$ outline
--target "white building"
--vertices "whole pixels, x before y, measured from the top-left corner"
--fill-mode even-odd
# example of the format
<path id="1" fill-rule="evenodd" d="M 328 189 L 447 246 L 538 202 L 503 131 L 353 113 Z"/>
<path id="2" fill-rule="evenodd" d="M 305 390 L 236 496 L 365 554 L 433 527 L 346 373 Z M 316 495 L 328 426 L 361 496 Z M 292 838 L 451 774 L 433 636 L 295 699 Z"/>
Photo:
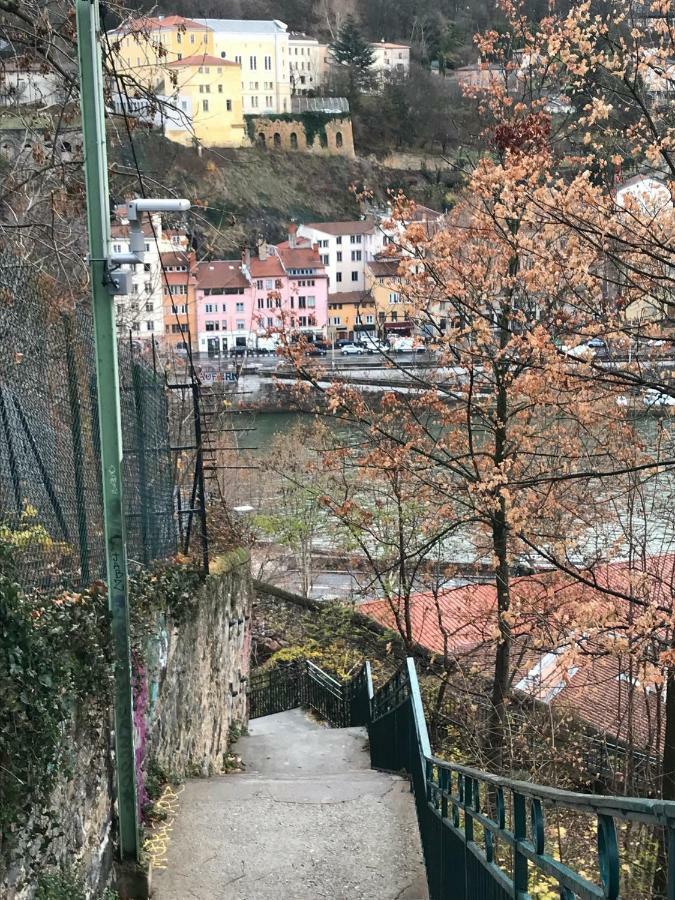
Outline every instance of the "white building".
<path id="1" fill-rule="evenodd" d="M 278 20 L 236 20 L 207 18 L 196 20 L 213 30 L 214 56 L 241 64 L 242 75 L 243 114 L 257 114 L 290 112 L 290 99 L 291 95 L 289 37 L 286 24 Z"/>
<path id="2" fill-rule="evenodd" d="M 374 53 L 374 57 L 371 69 L 374 75 L 382 81 L 397 77 L 408 77 L 410 70 L 410 46 L 405 44 L 387 42 L 383 41 L 371 44 Z"/>
<path id="3" fill-rule="evenodd" d="M 298 228 L 298 236 L 312 244 L 318 245 L 318 251 L 325 266 L 329 281 L 328 288 L 331 293 L 359 291 L 365 290 L 366 282 L 365 274 L 366 264 L 381 252 L 387 241 L 384 231 L 370 219 L 353 221 L 303 224 Z"/>
<path id="4" fill-rule="evenodd" d="M 319 88 L 321 84 L 321 54 L 319 41 L 304 34 L 290 32 L 289 37 L 289 74 L 292 95 L 304 95 Z"/>
<path id="5" fill-rule="evenodd" d="M 121 266 L 121 271 L 133 271 L 131 293 L 115 297 L 117 326 L 119 334 L 127 337 L 130 333 L 134 339 L 150 342 L 153 336 L 161 342 L 164 332 L 163 295 L 164 288 L 160 254 L 173 250 L 181 250 L 187 248 L 187 235 L 181 230 L 163 232 L 161 215 L 153 214 L 151 219 L 146 219 L 142 228 L 145 238 L 145 259 L 143 265 Z M 117 207 L 116 220 L 111 227 L 110 253 L 129 253 L 129 221 L 126 217 L 126 207 Z"/>
<path id="6" fill-rule="evenodd" d="M 46 71 L 43 65 L 24 62 L 12 58 L 0 61 L 0 106 L 31 106 L 48 107 L 61 102 L 64 96 L 63 86 L 57 73 Z"/>

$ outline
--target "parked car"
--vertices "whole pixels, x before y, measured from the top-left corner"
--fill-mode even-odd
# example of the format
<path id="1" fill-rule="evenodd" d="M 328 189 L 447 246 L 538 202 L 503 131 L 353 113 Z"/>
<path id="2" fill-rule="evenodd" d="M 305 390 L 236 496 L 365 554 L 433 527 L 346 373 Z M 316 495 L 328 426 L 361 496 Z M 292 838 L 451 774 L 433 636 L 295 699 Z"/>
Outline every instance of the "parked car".
<path id="1" fill-rule="evenodd" d="M 601 338 L 597 337 L 593 337 L 576 346 L 570 348 L 562 347 L 567 354 L 576 358 L 585 357 L 591 358 L 608 359 L 610 355 L 607 343 Z"/>
<path id="2" fill-rule="evenodd" d="M 340 351 L 342 355 L 362 355 L 366 352 L 364 348 L 355 344 L 351 343 L 347 343 L 342 346 Z"/>
<path id="3" fill-rule="evenodd" d="M 393 341 L 392 348 L 395 353 L 409 353 L 414 352 L 421 353 L 425 352 L 425 348 L 423 344 L 411 337 L 398 337 Z"/>
<path id="4" fill-rule="evenodd" d="M 646 407 L 651 409 L 656 408 L 675 407 L 675 397 L 661 392 L 656 389 L 648 389 L 643 396 L 643 402 Z"/>
<path id="5" fill-rule="evenodd" d="M 382 341 L 369 333 L 364 333 L 362 338 L 358 342 L 354 342 L 364 347 L 371 352 L 385 352 L 388 348 L 388 344 Z"/>
<path id="6" fill-rule="evenodd" d="M 322 345 L 318 344 L 309 344 L 305 350 L 305 354 L 311 357 L 324 357 L 327 355 L 327 351 Z"/>
<path id="7" fill-rule="evenodd" d="M 340 349 L 345 346 L 353 344 L 353 341 L 346 339 L 339 339 L 334 341 L 334 345 L 335 349 Z"/>

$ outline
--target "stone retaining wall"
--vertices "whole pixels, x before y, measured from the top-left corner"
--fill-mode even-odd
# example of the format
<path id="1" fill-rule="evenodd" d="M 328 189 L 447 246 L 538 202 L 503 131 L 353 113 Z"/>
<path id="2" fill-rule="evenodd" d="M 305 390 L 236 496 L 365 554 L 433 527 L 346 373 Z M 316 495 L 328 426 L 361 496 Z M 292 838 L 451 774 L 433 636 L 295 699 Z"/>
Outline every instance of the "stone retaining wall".
<path id="1" fill-rule="evenodd" d="M 143 661 L 148 698 L 144 721 L 144 770 L 152 759 L 171 775 L 208 774 L 222 770 L 231 728 L 246 725 L 246 683 L 249 666 L 251 598 L 250 559 L 246 551 L 235 551 L 213 563 L 213 573 L 200 585 L 196 600 L 182 626 L 158 627 L 149 644 L 147 661 Z M 98 729 L 83 726 L 75 709 L 69 742 L 72 749 L 68 771 L 55 787 L 49 814 L 36 813 L 29 826 L 3 847 L 0 843 L 0 897 L 4 900 L 31 900 L 42 874 L 52 869 L 70 869 L 78 875 L 90 898 L 98 897 L 111 884 L 114 853 L 114 781 L 112 711 Z"/>

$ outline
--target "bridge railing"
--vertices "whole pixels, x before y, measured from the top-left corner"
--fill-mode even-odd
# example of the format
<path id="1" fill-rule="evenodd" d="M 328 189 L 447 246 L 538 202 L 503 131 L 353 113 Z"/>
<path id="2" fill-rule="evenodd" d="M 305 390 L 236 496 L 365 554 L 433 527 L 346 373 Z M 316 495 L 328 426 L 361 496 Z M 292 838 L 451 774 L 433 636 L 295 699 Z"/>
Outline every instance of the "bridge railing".
<path id="1" fill-rule="evenodd" d="M 432 756 L 414 662 L 411 658 L 371 699 L 369 733 L 372 766 L 393 771 L 406 770 L 412 782 L 431 898 L 461 900 L 525 900 L 532 895 L 573 900 L 577 898 L 675 898 L 675 802 L 581 794 L 496 776 Z M 587 850 L 584 864 L 574 866 L 563 863 L 561 835 L 576 831 L 577 844 Z M 634 868 L 650 869 L 636 884 Z M 648 838 L 639 844 L 636 829 Z M 594 881 L 588 870 L 598 870 Z M 622 860 L 620 848 L 627 852 Z M 645 859 L 636 859 L 638 851 Z"/>

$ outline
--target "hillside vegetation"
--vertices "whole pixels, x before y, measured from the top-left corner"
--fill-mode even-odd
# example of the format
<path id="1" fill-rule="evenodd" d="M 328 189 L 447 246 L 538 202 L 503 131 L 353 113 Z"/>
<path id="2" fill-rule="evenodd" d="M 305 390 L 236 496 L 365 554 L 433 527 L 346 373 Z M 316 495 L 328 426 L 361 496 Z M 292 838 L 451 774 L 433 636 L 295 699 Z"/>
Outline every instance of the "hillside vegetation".
<path id="1" fill-rule="evenodd" d="M 147 195 L 186 196 L 200 209 L 201 226 L 197 231 L 200 254 L 220 255 L 236 253 L 247 243 L 254 244 L 261 236 L 271 242 L 283 239 L 288 221 L 323 221 L 355 218 L 362 214 L 354 193 L 365 186 L 372 191 L 377 201 L 385 202 L 389 191 L 401 188 L 421 202 L 436 207 L 441 207 L 448 186 L 438 174 L 387 169 L 370 160 L 323 157 L 254 149 L 234 150 L 204 150 L 203 155 L 169 141 L 156 134 L 142 133 L 139 129 L 133 137 Z M 133 159 L 124 135 L 110 135 L 111 187 L 114 200 L 118 202 L 139 189 Z"/>

